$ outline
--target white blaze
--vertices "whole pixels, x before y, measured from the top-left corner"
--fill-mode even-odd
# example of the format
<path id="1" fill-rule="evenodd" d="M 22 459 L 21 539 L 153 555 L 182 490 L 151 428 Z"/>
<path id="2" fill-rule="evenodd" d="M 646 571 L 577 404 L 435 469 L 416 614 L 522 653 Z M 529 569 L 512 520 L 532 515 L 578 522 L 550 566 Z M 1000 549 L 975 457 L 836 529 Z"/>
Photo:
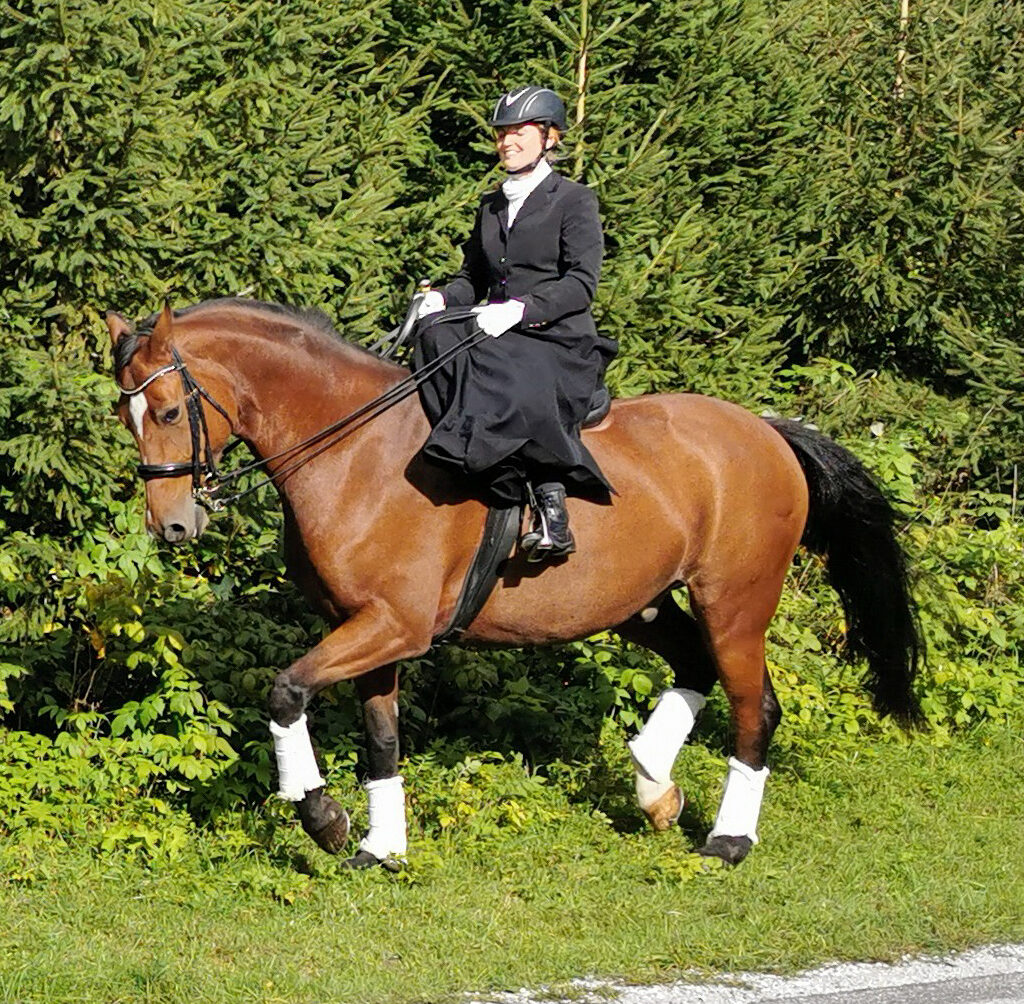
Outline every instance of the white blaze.
<path id="1" fill-rule="evenodd" d="M 141 440 L 143 437 L 143 419 L 148 407 L 145 395 L 140 393 L 134 395 L 129 398 L 129 405 L 130 415 L 137 437 Z"/>

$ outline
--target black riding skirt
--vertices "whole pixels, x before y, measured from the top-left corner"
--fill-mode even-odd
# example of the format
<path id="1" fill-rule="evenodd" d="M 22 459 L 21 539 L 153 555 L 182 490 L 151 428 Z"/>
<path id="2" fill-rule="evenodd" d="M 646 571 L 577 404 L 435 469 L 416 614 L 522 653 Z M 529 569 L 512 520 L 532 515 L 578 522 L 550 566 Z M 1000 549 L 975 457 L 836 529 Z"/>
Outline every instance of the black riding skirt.
<path id="1" fill-rule="evenodd" d="M 522 501 L 525 480 L 562 480 L 568 492 L 606 502 L 612 487 L 580 439 L 579 430 L 615 345 L 607 339 L 591 339 L 589 344 L 563 344 L 555 339 L 514 329 L 497 338 L 488 338 L 460 353 L 420 386 L 418 394 L 433 430 L 421 450 L 427 460 L 460 471 L 489 501 L 508 504 Z M 456 344 L 473 336 L 477 330 L 474 320 L 446 320 L 441 313 L 423 318 L 417 329 L 412 369 L 416 372 Z"/>

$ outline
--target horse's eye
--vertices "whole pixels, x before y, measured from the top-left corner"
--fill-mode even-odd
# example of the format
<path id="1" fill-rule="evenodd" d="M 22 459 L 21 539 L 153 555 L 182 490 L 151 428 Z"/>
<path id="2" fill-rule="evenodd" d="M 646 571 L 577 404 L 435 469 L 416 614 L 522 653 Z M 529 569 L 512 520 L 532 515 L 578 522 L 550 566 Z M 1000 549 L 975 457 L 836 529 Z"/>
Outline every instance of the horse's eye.
<path id="1" fill-rule="evenodd" d="M 173 407 L 163 414 L 161 419 L 164 424 L 172 424 L 178 419 L 180 412 L 180 407 Z"/>

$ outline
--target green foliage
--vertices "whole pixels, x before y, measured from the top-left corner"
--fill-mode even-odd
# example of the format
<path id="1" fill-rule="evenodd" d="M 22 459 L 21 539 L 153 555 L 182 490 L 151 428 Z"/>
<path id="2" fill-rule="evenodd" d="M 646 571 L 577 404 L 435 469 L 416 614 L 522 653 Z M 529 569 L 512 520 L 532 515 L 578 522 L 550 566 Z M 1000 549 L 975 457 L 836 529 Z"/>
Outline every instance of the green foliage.
<path id="1" fill-rule="evenodd" d="M 533 764 L 589 755 L 601 732 L 601 721 L 606 717 L 634 730 L 642 724 L 647 708 L 668 683 L 667 667 L 652 660 L 649 653 L 606 634 L 559 648 L 497 651 L 444 647 L 421 659 L 402 664 L 402 717 L 406 749 L 424 751 L 443 738 L 459 750 L 466 744 L 520 752 Z"/>
<path id="2" fill-rule="evenodd" d="M 482 753 L 466 757 L 448 768 L 436 763 L 435 757 L 428 756 L 417 760 L 407 775 L 410 786 L 413 812 L 423 836 L 434 837 L 457 829 L 459 844 L 464 849 L 477 842 L 486 844 L 501 834 L 522 832 L 530 826 L 567 817 L 568 808 L 563 795 L 546 783 L 543 776 L 525 771 L 522 757 L 514 756 L 509 761 L 499 754 Z"/>

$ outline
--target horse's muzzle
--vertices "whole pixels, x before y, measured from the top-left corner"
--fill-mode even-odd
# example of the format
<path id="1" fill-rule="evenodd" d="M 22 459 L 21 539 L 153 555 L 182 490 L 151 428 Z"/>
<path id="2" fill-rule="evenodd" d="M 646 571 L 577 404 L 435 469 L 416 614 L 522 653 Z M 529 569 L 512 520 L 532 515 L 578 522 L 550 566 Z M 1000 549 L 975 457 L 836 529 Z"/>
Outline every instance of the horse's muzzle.
<path id="1" fill-rule="evenodd" d="M 179 543 L 196 538 L 204 531 L 209 521 L 209 517 L 205 509 L 198 505 L 192 505 L 192 512 L 186 512 L 159 525 L 150 526 L 150 531 L 153 535 L 170 543 Z"/>

